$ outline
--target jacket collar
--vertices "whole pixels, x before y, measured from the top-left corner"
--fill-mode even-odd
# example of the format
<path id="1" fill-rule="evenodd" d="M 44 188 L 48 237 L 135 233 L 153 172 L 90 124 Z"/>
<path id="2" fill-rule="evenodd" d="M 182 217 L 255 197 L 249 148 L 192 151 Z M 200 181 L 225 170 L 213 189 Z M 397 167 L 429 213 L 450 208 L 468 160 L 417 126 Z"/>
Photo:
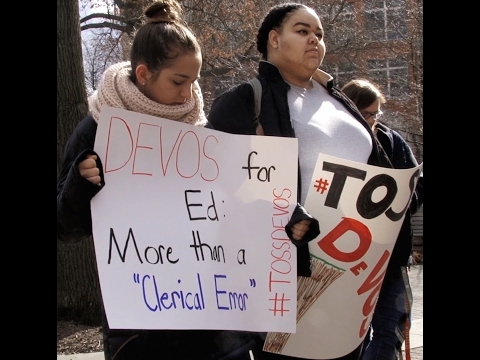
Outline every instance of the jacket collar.
<path id="1" fill-rule="evenodd" d="M 312 77 L 312 78 L 320 84 L 324 86 L 326 89 L 330 91 L 334 84 L 334 80 L 332 76 L 329 74 L 319 69 L 317 69 L 314 73 Z"/>
<path id="2" fill-rule="evenodd" d="M 273 64 L 265 60 L 260 60 L 259 65 L 259 73 L 268 78 L 283 79 L 280 72 L 277 67 Z M 330 91 L 334 84 L 334 80 L 331 75 L 319 69 L 316 69 L 312 76 L 312 80 L 313 79 Z"/>

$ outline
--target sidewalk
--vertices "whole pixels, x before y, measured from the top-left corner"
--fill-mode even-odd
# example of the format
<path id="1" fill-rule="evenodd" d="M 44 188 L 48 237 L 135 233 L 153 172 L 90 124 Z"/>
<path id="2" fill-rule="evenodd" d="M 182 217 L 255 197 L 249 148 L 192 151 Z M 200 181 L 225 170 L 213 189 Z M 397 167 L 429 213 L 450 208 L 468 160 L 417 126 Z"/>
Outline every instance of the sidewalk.
<path id="1" fill-rule="evenodd" d="M 410 332 L 410 360 L 423 360 L 423 265 L 415 265 L 412 266 L 409 274 L 410 284 L 413 296 L 412 315 L 412 322 Z M 57 355 L 57 360 L 104 360 L 103 352 L 95 352 L 95 353 L 63 355 Z M 405 352 L 402 359 L 406 360 Z"/>

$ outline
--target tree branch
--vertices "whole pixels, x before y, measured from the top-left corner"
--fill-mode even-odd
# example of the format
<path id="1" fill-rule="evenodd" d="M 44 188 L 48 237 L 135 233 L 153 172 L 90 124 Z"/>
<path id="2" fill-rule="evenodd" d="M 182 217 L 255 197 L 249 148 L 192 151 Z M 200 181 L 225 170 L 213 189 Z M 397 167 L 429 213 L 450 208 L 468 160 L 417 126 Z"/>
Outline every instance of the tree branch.
<path id="1" fill-rule="evenodd" d="M 80 19 L 80 24 L 84 23 L 87 21 L 94 19 L 106 19 L 115 21 L 124 22 L 124 17 L 119 16 L 110 14 L 102 13 L 92 13 Z"/>
<path id="2" fill-rule="evenodd" d="M 114 30 L 118 30 L 123 32 L 127 32 L 130 27 L 130 26 L 125 25 L 121 25 L 110 22 L 104 21 L 106 22 L 99 23 L 87 24 L 80 27 L 81 31 L 83 31 L 89 29 L 109 28 Z"/>

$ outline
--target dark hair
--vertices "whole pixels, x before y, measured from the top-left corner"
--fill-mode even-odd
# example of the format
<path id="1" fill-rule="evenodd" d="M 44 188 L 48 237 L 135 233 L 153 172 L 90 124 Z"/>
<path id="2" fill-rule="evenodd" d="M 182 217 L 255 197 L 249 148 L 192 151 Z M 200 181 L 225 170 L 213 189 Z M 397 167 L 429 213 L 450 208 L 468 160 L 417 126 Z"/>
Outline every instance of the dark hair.
<path id="1" fill-rule="evenodd" d="M 201 53 L 201 48 L 196 38 L 182 18 L 183 13 L 180 4 L 175 0 L 165 0 L 155 2 L 146 9 L 144 13 L 146 19 L 144 24 L 140 27 L 135 35 L 130 54 L 131 70 L 130 78 L 134 83 L 136 79 L 135 70 L 138 65 L 144 63 L 148 69 L 156 75 L 164 68 L 173 62 L 178 56 L 188 52 Z"/>
<path id="2" fill-rule="evenodd" d="M 372 104 L 378 99 L 381 103 L 385 103 L 386 99 L 379 89 L 373 82 L 363 79 L 354 79 L 346 83 L 341 89 L 355 104 L 359 110 L 363 110 Z"/>
<path id="3" fill-rule="evenodd" d="M 262 59 L 267 59 L 268 52 L 267 47 L 269 32 L 273 29 L 280 29 L 287 18 L 292 15 L 291 13 L 301 8 L 308 8 L 305 5 L 297 3 L 284 3 L 273 6 L 269 11 L 265 17 L 258 31 L 257 36 L 257 49 L 262 55 Z"/>

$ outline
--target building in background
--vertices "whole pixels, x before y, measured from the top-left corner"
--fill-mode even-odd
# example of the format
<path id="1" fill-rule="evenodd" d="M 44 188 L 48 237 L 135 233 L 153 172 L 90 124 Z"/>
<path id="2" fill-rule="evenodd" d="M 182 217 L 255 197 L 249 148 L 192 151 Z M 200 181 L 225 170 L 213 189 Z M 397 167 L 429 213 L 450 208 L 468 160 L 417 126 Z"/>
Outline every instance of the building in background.
<path id="1" fill-rule="evenodd" d="M 423 1 L 411 0 L 355 0 L 339 1 L 319 0 L 317 7 L 322 17 L 322 23 L 325 29 L 327 52 L 322 67 L 326 71 L 334 76 L 339 88 L 352 78 L 365 77 L 379 85 L 387 100 L 386 104 L 381 107 L 384 112 L 381 122 L 396 130 L 406 139 L 419 162 L 423 162 Z"/>

